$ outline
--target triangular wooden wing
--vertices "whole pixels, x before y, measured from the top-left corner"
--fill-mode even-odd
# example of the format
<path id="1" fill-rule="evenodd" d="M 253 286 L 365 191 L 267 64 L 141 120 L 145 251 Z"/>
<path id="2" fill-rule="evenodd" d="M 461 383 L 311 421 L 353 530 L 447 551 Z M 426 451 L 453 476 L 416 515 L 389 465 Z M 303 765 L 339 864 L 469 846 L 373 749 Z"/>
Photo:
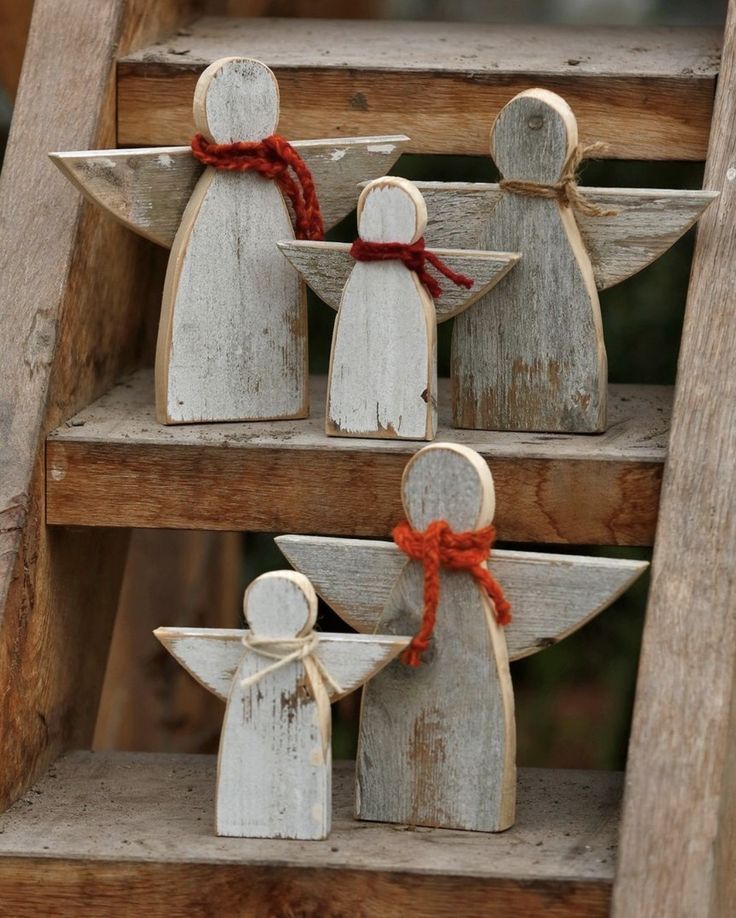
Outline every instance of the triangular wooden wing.
<path id="1" fill-rule="evenodd" d="M 494 550 L 490 566 L 512 604 L 514 619 L 505 630 L 510 659 L 520 659 L 557 642 L 576 630 L 609 605 L 633 583 L 648 566 L 646 562 L 556 554 Z M 276 543 L 293 566 L 308 577 L 321 597 L 352 627 L 364 632 L 374 631 L 396 580 L 406 560 L 392 542 L 288 535 L 277 537 Z"/>

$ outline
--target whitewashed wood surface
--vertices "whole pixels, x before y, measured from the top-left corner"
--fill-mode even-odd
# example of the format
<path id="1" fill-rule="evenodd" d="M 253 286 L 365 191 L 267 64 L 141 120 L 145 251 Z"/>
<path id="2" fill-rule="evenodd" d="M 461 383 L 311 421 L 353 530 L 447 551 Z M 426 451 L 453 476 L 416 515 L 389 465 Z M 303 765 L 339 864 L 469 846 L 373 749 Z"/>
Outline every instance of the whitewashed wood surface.
<path id="1" fill-rule="evenodd" d="M 494 549 L 488 566 L 502 586 L 513 608 L 513 621 L 504 629 L 511 661 L 517 660 L 544 649 L 565 638 L 615 601 L 648 567 L 648 562 L 612 558 Z M 373 633 L 397 579 L 407 559 L 393 542 L 318 536 L 282 535 L 274 540 L 294 568 L 306 574 L 323 600 L 357 631 Z"/>
<path id="2" fill-rule="evenodd" d="M 430 267 L 430 271 L 439 280 L 443 293 L 434 300 L 436 323 L 443 323 L 471 305 L 501 279 L 519 261 L 520 255 L 506 252 L 485 252 L 463 249 L 441 248 L 429 249 L 454 271 L 469 277 L 475 281 L 470 289 L 455 285 Z M 317 242 L 297 240 L 292 242 L 280 242 L 279 247 L 317 295 L 331 308 L 338 310 L 345 286 L 356 263 L 350 254 L 351 244 L 335 242 Z"/>
<path id="3" fill-rule="evenodd" d="M 502 628 L 496 622 L 491 601 L 469 572 L 440 570 L 440 598 L 431 644 L 417 669 L 396 661 L 380 673 L 364 688 L 357 763 L 356 813 L 365 820 L 499 832 L 513 824 L 516 792 L 514 705 L 506 644 Z M 479 529 L 492 522 L 495 504 L 492 476 L 484 460 L 471 449 L 453 444 L 433 444 L 419 451 L 406 466 L 402 481 L 402 497 L 407 518 L 414 528 L 424 530 L 432 520 L 443 519 L 457 532 Z M 379 621 L 379 630 L 411 635 L 419 631 L 424 603 L 424 573 L 421 563 L 409 560 L 402 571 Z"/>
<path id="4" fill-rule="evenodd" d="M 132 230 L 164 247 L 171 247 L 190 197 L 203 170 L 202 164 L 194 158 L 189 146 L 59 152 L 50 154 L 52 161 L 91 201 L 102 207 Z M 409 140 L 404 134 L 297 141 L 291 142 L 309 167 L 316 187 L 326 228 L 333 226 L 356 207 L 359 182 L 378 177 L 391 169 Z"/>

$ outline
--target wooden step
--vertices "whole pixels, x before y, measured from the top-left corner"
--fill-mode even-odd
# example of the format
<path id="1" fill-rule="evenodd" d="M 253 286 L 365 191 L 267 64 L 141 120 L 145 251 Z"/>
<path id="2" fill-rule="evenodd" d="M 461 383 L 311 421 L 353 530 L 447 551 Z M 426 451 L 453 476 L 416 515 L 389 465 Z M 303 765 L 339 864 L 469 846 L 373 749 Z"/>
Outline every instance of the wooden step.
<path id="1" fill-rule="evenodd" d="M 693 160 L 705 159 L 720 52 L 720 30 L 696 28 L 590 28 L 452 23 L 205 18 L 165 42 L 124 57 L 118 64 L 118 140 L 120 146 L 186 144 L 193 134 L 192 97 L 198 74 L 215 59 L 230 55 L 255 56 L 274 68 L 280 83 L 282 118 L 278 130 L 293 139 L 403 133 L 411 137 L 410 152 L 488 155 L 490 122 L 506 101 L 520 91 L 538 85 L 565 95 L 579 119 L 582 141 L 605 141 L 613 158 Z"/>
<path id="2" fill-rule="evenodd" d="M 47 520 L 48 524 L 265 531 L 385 537 L 401 516 L 400 479 L 407 460 L 423 444 L 411 441 L 327 438 L 323 430 L 325 385 L 321 378 L 313 381 L 311 418 L 299 421 L 161 427 L 153 417 L 153 373 L 143 369 L 51 434 L 47 442 Z M 497 530 L 504 541 L 588 544 L 652 544 L 668 436 L 671 394 L 669 387 L 611 386 L 609 431 L 602 435 L 547 435 L 450 430 L 449 395 L 446 381 L 441 381 L 439 439 L 452 440 L 475 448 L 488 460 L 497 484 Z"/>
<path id="3" fill-rule="evenodd" d="M 47 915 L 52 901 L 54 914 L 79 916 L 178 915 L 311 915 L 328 916 L 452 915 L 461 896 L 463 915 L 550 917 L 607 915 L 614 870 L 622 779 L 618 773 L 565 770 L 520 769 L 518 816 L 515 828 L 498 835 L 359 823 L 352 819 L 353 795 L 352 764 L 338 762 L 335 769 L 333 833 L 324 843 L 217 838 L 213 833 L 215 757 L 75 752 L 58 761 L 40 783 L 0 818 L 0 883 L 3 915 Z"/>

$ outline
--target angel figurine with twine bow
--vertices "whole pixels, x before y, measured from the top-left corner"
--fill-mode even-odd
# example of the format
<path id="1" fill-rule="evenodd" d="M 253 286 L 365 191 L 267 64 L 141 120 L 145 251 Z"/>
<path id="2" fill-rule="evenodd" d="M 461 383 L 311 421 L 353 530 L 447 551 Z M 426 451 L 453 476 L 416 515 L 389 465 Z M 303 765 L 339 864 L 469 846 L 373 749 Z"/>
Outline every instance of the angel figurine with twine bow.
<path id="1" fill-rule="evenodd" d="M 455 426 L 460 428 L 549 432 L 599 432 L 606 429 L 607 387 L 607 360 L 597 291 L 621 282 L 660 256 L 694 223 L 718 193 L 709 191 L 579 188 L 575 174 L 583 157 L 602 154 L 601 145 L 580 146 L 576 118 L 565 100 L 548 90 L 530 89 L 515 96 L 500 112 L 491 129 L 491 152 L 503 179 L 497 184 L 417 183 L 427 203 L 428 221 L 426 236 L 428 245 L 519 251 L 522 256 L 519 266 L 456 320 L 453 330 L 451 368 Z"/>
<path id="2" fill-rule="evenodd" d="M 153 633 L 186 670 L 205 687 L 227 701 L 219 748 L 216 805 L 216 833 L 225 836 L 304 839 L 323 839 L 329 835 L 331 820 L 331 703 L 359 687 L 406 647 L 410 639 L 392 635 L 329 634 L 313 631 L 317 613 L 317 597 L 307 577 L 292 571 L 275 571 L 256 578 L 245 591 L 244 610 L 250 630 L 159 628 Z"/>
<path id="3" fill-rule="evenodd" d="M 394 542 L 284 535 L 275 541 L 295 568 L 307 574 L 322 598 L 349 624 L 360 631 L 415 635 L 399 661 L 391 663 L 366 686 L 363 697 L 357 764 L 356 814 L 366 820 L 493 832 L 512 826 L 515 812 L 515 719 L 509 662 L 543 649 L 567 636 L 611 603 L 646 569 L 646 562 L 498 550 L 492 553 L 495 494 L 491 472 L 479 453 L 458 444 L 440 443 L 425 446 L 407 463 L 402 480 L 402 499 L 407 518 L 394 529 Z"/>
<path id="4" fill-rule="evenodd" d="M 164 424 L 307 417 L 308 412 L 306 296 L 302 282 L 278 252 L 276 241 L 287 238 L 322 239 L 325 225 L 333 225 L 353 209 L 357 180 L 384 174 L 395 163 L 406 136 L 350 138 L 290 143 L 274 132 L 279 118 L 279 90 L 274 74 L 263 62 L 246 58 L 224 58 L 213 63 L 199 77 L 194 96 L 194 121 L 198 132 L 190 147 L 52 154 L 52 159 L 87 195 L 139 233 L 172 248 L 163 293 L 156 358 L 156 414 Z"/>
<path id="5" fill-rule="evenodd" d="M 462 312 L 497 283 L 517 263 L 519 256 L 511 253 L 426 249 L 423 234 L 427 219 L 425 203 L 415 185 L 403 178 L 387 177 L 372 181 L 362 190 L 357 208 L 359 237 L 352 245 L 320 242 L 280 242 L 280 248 L 319 296 L 338 311 L 332 342 L 326 410 L 326 433 L 335 436 L 433 439 L 436 431 L 437 393 L 436 324 Z M 430 267 L 450 282 L 438 281 Z"/>

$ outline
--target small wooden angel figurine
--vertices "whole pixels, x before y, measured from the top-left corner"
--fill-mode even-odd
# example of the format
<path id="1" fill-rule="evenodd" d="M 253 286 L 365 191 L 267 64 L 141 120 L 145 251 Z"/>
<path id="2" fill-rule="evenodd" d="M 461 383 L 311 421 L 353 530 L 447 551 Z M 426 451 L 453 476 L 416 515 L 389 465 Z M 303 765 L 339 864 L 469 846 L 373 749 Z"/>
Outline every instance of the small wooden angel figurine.
<path id="1" fill-rule="evenodd" d="M 190 148 L 164 148 L 53 154 L 54 161 L 84 192 L 140 233 L 172 248 L 163 294 L 156 359 L 156 412 L 161 424 L 305 417 L 308 413 L 306 299 L 302 282 L 276 249 L 277 240 L 295 237 L 286 198 L 293 211 L 297 237 L 322 239 L 324 223 L 335 223 L 353 208 L 355 183 L 361 178 L 383 174 L 397 159 L 406 137 L 347 138 L 291 144 L 274 132 L 279 118 L 279 89 L 273 73 L 264 63 L 246 58 L 224 58 L 213 63 L 202 74 L 195 89 L 193 111 L 197 133 Z"/>
<path id="2" fill-rule="evenodd" d="M 516 789 L 514 704 L 508 661 L 532 654 L 567 636 L 612 602 L 647 566 L 641 562 L 496 550 L 489 562 L 495 503 L 492 475 L 485 461 L 473 449 L 442 442 L 424 447 L 407 463 L 401 484 L 406 521 L 394 529 L 394 543 L 287 535 L 276 540 L 295 568 L 309 572 L 321 596 L 350 624 L 360 630 L 416 635 L 400 660 L 387 667 L 364 689 L 357 768 L 356 811 L 360 819 L 485 831 L 502 831 L 514 823 Z"/>
<path id="3" fill-rule="evenodd" d="M 578 188 L 575 170 L 592 148 L 579 146 L 576 119 L 563 98 L 544 89 L 530 89 L 515 96 L 500 112 L 491 129 L 491 152 L 503 177 L 499 184 L 466 184 L 418 183 L 427 200 L 429 222 L 426 235 L 429 245 L 463 245 L 469 248 L 518 250 L 522 256 L 519 266 L 456 321 L 453 331 L 452 354 L 454 422 L 459 428 L 561 432 L 600 432 L 606 429 L 607 363 L 597 289 L 608 288 L 642 269 L 669 248 L 698 218 L 718 193 L 706 191 Z"/>
<path id="4" fill-rule="evenodd" d="M 290 570 L 264 574 L 252 582 L 244 596 L 244 611 L 251 630 L 159 628 L 153 633 L 197 681 L 227 701 L 218 757 L 216 832 L 226 836 L 305 839 L 323 839 L 329 834 L 331 819 L 331 702 L 357 688 L 405 648 L 410 638 L 377 635 L 325 634 L 313 631 L 317 613 L 316 593 L 306 577 Z"/>
<path id="5" fill-rule="evenodd" d="M 411 181 L 390 176 L 368 183 L 358 201 L 358 238 L 352 246 L 337 243 L 283 242 L 279 246 L 315 291 L 338 311 L 332 342 L 326 413 L 326 432 L 336 436 L 433 439 L 436 430 L 437 398 L 436 324 L 460 313 L 496 284 L 518 260 L 518 255 L 503 252 L 435 251 L 425 249 L 423 235 L 427 217 L 423 198 Z M 451 281 L 442 288 L 429 271 L 426 261 Z"/>

